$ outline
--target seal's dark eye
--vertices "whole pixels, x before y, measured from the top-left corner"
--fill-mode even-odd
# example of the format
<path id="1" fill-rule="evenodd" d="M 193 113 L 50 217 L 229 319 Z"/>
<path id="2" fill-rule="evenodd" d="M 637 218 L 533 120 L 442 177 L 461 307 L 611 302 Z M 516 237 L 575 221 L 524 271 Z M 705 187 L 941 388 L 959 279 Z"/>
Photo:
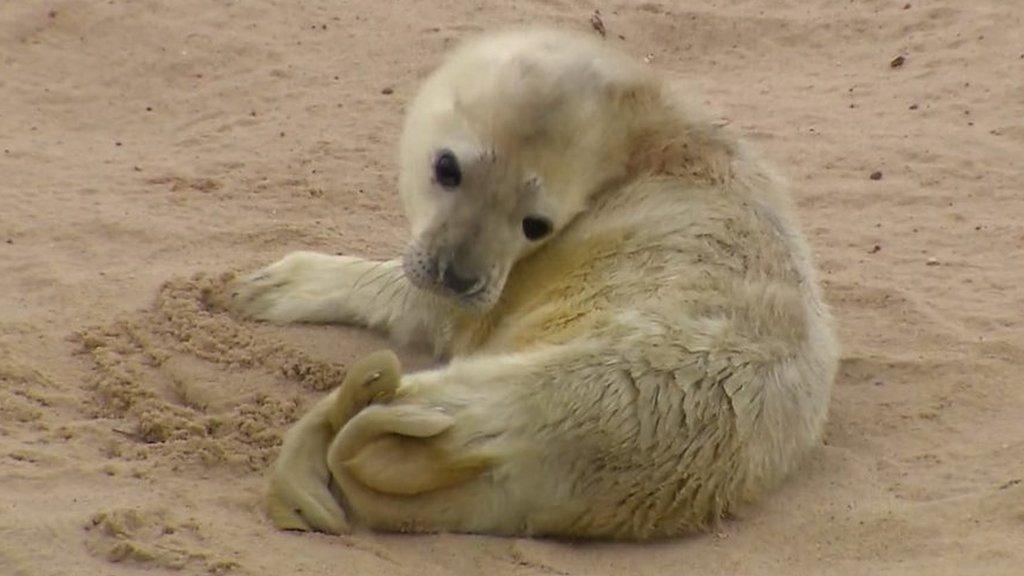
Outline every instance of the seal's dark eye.
<path id="1" fill-rule="evenodd" d="M 550 234 L 552 230 L 552 224 L 548 219 L 541 217 L 525 217 L 522 224 L 524 234 L 528 240 L 535 241 L 539 240 Z"/>
<path id="2" fill-rule="evenodd" d="M 437 182 L 442 186 L 446 188 L 454 188 L 460 185 L 462 176 L 458 161 L 453 153 L 449 150 L 445 150 L 436 158 L 434 166 L 434 176 Z"/>

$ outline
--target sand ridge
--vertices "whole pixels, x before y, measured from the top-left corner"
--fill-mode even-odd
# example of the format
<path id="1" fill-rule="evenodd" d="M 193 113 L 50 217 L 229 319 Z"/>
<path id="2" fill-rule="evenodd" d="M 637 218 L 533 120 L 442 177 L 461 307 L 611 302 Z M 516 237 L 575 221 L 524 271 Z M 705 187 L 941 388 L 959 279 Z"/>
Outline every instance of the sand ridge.
<path id="1" fill-rule="evenodd" d="M 275 397 L 259 387 L 261 372 L 278 375 L 308 390 L 323 391 L 335 387 L 344 375 L 344 367 L 313 360 L 302 352 L 265 337 L 261 337 L 232 320 L 225 311 L 211 307 L 214 293 L 224 290 L 224 278 L 212 279 L 200 275 L 188 280 L 169 281 L 161 287 L 152 307 L 106 326 L 81 330 L 73 336 L 94 364 L 93 374 L 86 386 L 92 394 L 90 408 L 96 417 L 126 420 L 128 429 L 114 428 L 137 444 L 126 449 L 125 458 L 151 458 L 153 451 L 176 460 L 197 460 L 207 465 L 218 463 L 243 464 L 254 472 L 265 469 L 280 441 L 280 428 L 295 419 L 300 399 Z M 234 372 L 236 380 L 247 384 L 241 389 L 224 387 L 227 371 Z M 257 372 L 239 378 L 239 372 Z"/>
<path id="2" fill-rule="evenodd" d="M 85 545 L 89 552 L 114 564 L 148 566 L 178 570 L 193 568 L 203 569 L 210 574 L 228 574 L 238 567 L 238 563 L 232 560 L 219 557 L 217 551 L 202 546 L 206 540 L 195 520 L 179 520 L 165 509 L 143 510 L 128 508 L 100 512 L 90 518 L 85 528 L 87 533 Z"/>

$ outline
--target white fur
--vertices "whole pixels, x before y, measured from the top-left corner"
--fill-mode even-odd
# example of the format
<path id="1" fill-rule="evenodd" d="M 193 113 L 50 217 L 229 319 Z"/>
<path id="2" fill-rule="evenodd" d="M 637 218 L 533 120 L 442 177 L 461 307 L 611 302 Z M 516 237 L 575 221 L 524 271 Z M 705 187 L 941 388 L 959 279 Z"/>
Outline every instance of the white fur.
<path id="1" fill-rule="evenodd" d="M 394 359 L 371 358 L 289 432 L 272 479 L 271 516 L 281 527 L 343 532 L 351 521 L 382 530 L 447 531 L 633 539 L 665 537 L 701 528 L 779 482 L 821 438 L 838 352 L 806 243 L 794 223 L 785 187 L 762 160 L 644 67 L 591 39 L 559 32 L 533 31 L 494 34 L 461 47 L 426 83 L 409 111 L 402 142 L 400 187 L 418 257 L 442 253 L 468 238 L 494 295 L 470 305 L 412 286 L 399 264 L 298 252 L 239 283 L 236 307 L 251 316 L 278 322 L 339 322 L 376 327 L 409 339 L 423 334 L 452 361 L 444 368 L 399 376 Z M 458 190 L 441 190 L 432 180 L 432 157 L 442 147 L 466 162 L 467 184 Z M 535 243 L 522 238 L 519 221 L 528 214 L 543 214 L 555 224 L 551 238 Z M 369 381 L 384 391 L 359 393 Z"/>

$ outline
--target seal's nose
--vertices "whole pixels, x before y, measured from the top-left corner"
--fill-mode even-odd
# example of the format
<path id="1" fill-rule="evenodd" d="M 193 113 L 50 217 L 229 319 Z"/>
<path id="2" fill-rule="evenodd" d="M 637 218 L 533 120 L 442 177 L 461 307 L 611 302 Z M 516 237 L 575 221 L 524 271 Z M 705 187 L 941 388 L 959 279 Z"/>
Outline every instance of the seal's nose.
<path id="1" fill-rule="evenodd" d="M 474 289 L 479 284 L 480 278 L 471 276 L 463 276 L 456 271 L 453 266 L 449 266 L 444 269 L 442 277 L 442 283 L 446 288 L 459 295 L 464 295 Z"/>

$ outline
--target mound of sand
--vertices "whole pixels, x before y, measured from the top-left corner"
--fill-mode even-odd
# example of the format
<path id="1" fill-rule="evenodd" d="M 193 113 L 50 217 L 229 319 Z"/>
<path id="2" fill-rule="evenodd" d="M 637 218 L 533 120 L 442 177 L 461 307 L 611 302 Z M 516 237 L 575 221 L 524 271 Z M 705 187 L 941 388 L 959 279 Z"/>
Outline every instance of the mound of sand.
<path id="1" fill-rule="evenodd" d="M 161 460 L 165 466 L 179 467 L 182 463 L 241 465 L 251 471 L 264 470 L 276 452 L 283 427 L 296 419 L 300 397 L 275 394 L 275 379 L 293 381 L 297 390 L 325 391 L 341 383 L 345 367 L 311 359 L 307 354 L 271 337 L 260 337 L 250 328 L 235 322 L 214 304 L 227 278 L 214 279 L 198 276 L 189 280 L 170 281 L 161 287 L 152 307 L 103 327 L 84 329 L 73 336 L 95 365 L 86 387 L 92 394 L 87 405 L 93 417 L 125 421 L 114 430 L 125 436 L 125 443 L 116 447 L 117 455 L 130 460 Z"/>

